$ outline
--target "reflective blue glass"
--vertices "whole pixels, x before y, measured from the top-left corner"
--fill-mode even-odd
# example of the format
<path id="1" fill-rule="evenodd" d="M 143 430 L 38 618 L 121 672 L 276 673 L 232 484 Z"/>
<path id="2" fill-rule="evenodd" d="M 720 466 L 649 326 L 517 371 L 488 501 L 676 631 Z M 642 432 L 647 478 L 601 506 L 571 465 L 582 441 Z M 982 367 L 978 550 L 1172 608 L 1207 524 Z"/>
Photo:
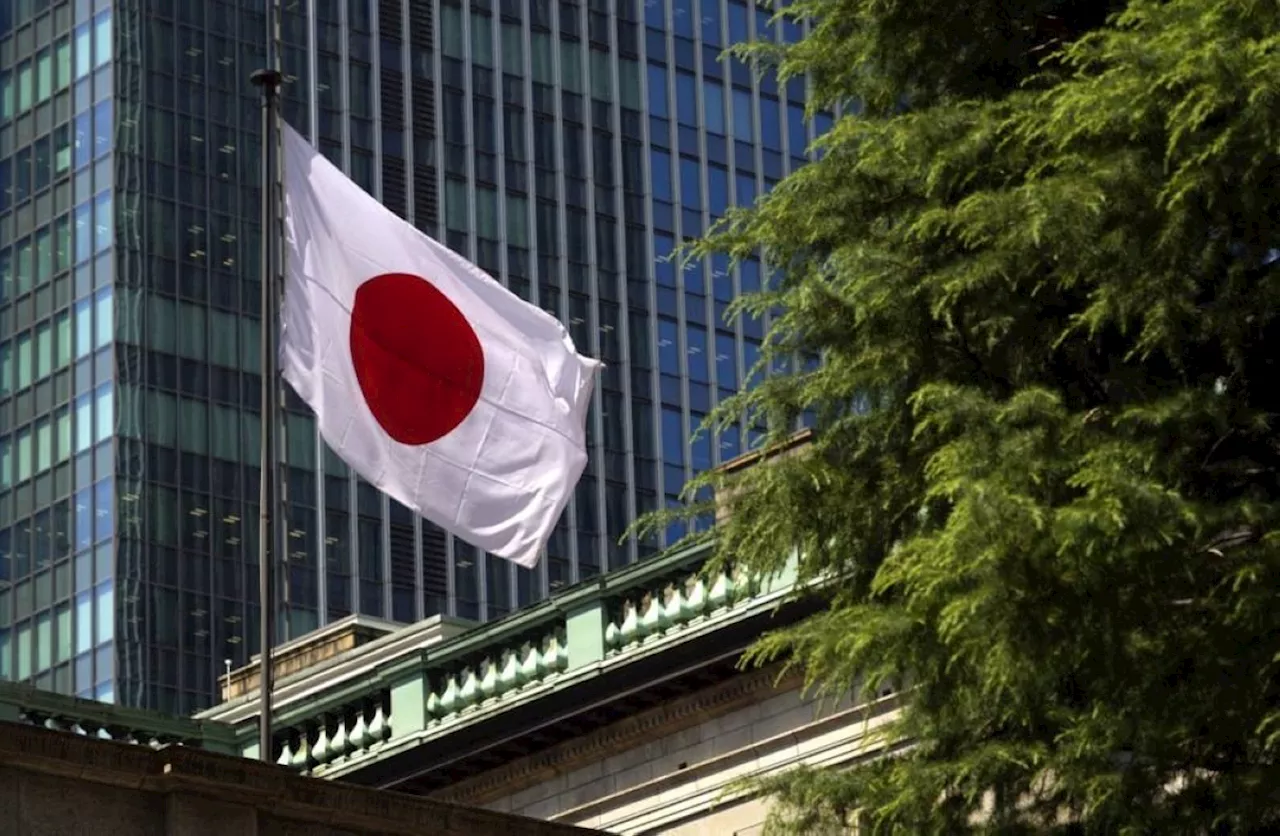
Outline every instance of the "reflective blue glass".
<path id="1" fill-rule="evenodd" d="M 829 113 L 821 112 L 814 117 L 815 132 L 815 136 L 821 137 L 830 129 L 833 123 L 833 118 Z"/>
<path id="2" fill-rule="evenodd" d="M 782 150 L 782 132 L 780 106 L 777 100 L 762 96 L 759 101 L 760 107 L 761 138 L 763 146 L 768 149 L 777 150 Z"/>
<path id="3" fill-rule="evenodd" d="M 717 331 L 716 338 L 716 371 L 717 383 L 721 389 L 737 389 L 738 383 L 736 344 L 733 335 Z"/>
<path id="4" fill-rule="evenodd" d="M 644 0 L 645 16 L 645 22 L 647 26 L 658 29 L 662 29 L 666 27 L 665 14 L 665 9 L 666 3 L 662 0 Z"/>
<path id="5" fill-rule="evenodd" d="M 95 254 L 103 252 L 110 248 L 113 241 L 114 231 L 114 217 L 112 207 L 112 192 L 104 191 L 95 198 L 94 205 L 94 250 Z"/>
<path id="6" fill-rule="evenodd" d="M 112 641 L 114 637 L 114 615 L 113 584 L 111 580 L 107 580 L 95 589 L 95 607 L 97 619 L 96 630 L 96 640 L 98 644 Z"/>
<path id="7" fill-rule="evenodd" d="M 680 36 L 691 38 L 695 36 L 694 4 L 692 0 L 672 0 L 672 12 L 674 32 Z"/>
<path id="8" fill-rule="evenodd" d="M 663 407 L 662 415 L 663 460 L 668 464 L 681 465 L 685 462 L 684 451 L 686 443 L 686 437 L 683 426 L 683 418 L 679 410 L 671 408 Z"/>
<path id="9" fill-rule="evenodd" d="M 694 260 L 685 264 L 683 269 L 684 285 L 687 292 L 701 294 L 705 292 L 704 262 L 700 260 Z M 690 312 L 689 317 L 697 316 L 697 312 Z"/>
<path id="10" fill-rule="evenodd" d="M 681 193 L 681 204 L 684 209 L 702 209 L 701 182 L 701 167 L 697 160 L 682 157 L 680 161 Z"/>
<path id="11" fill-rule="evenodd" d="M 736 0 L 730 0 L 728 4 L 729 36 L 729 43 L 738 43 L 748 41 L 750 37 L 748 26 L 748 12 L 745 4 Z"/>
<path id="12" fill-rule="evenodd" d="M 93 643 L 93 630 L 94 624 L 91 593 L 86 591 L 76 596 L 75 601 L 75 628 L 76 632 L 75 649 L 77 653 L 83 653 L 92 649 Z"/>
<path id="13" fill-rule="evenodd" d="M 708 209 L 713 217 L 720 217 L 724 215 L 729 204 L 729 187 L 727 170 L 719 166 L 712 165 L 707 167 L 708 175 Z"/>
<path id="14" fill-rule="evenodd" d="M 752 100 L 750 92 L 735 88 L 733 94 L 734 137 L 737 141 L 750 142 L 754 140 L 754 122 Z"/>
<path id="15" fill-rule="evenodd" d="M 686 327 L 687 353 L 689 380 L 700 383 L 710 383 L 710 377 L 708 357 L 707 334 L 704 328 L 690 325 Z"/>
<path id="16" fill-rule="evenodd" d="M 676 97 L 678 116 L 678 121 L 684 125 L 696 125 L 698 120 L 697 111 L 697 83 L 695 77 L 692 73 L 680 71 L 676 73 Z"/>
<path id="17" fill-rule="evenodd" d="M 76 494 L 73 501 L 74 505 L 75 545 L 77 549 L 84 549 L 92 546 L 93 532 L 93 500 L 91 490 L 85 489 Z"/>
<path id="18" fill-rule="evenodd" d="M 807 152 L 808 141 L 807 136 L 807 126 L 805 120 L 803 106 L 789 105 L 787 109 L 788 138 L 789 150 L 792 155 L 798 156 Z"/>
<path id="19" fill-rule="evenodd" d="M 669 118 L 667 90 L 667 74 L 664 67 L 651 63 L 647 65 L 648 71 L 648 94 L 650 115 L 662 118 Z"/>
<path id="20" fill-rule="evenodd" d="M 676 269 L 671 257 L 675 244 L 674 237 L 664 234 L 654 234 L 655 278 L 659 286 L 676 287 Z"/>
<path id="21" fill-rule="evenodd" d="M 92 127 L 92 111 L 86 111 L 76 116 L 74 124 L 74 167 L 79 168 L 89 163 L 93 156 Z"/>
<path id="22" fill-rule="evenodd" d="M 111 538 L 114 533 L 114 519 L 115 513 L 111 480 L 103 480 L 96 485 L 94 489 L 95 523 L 95 541 L 100 542 Z"/>
<path id="23" fill-rule="evenodd" d="M 706 44 L 718 46 L 722 44 L 720 25 L 720 0 L 700 0 L 701 28 L 702 39 Z"/>
<path id="24" fill-rule="evenodd" d="M 679 327 L 678 322 L 659 316 L 658 325 L 659 368 L 663 374 L 680 375 Z"/>
<path id="25" fill-rule="evenodd" d="M 667 201 L 673 200 L 672 185 L 671 157 L 669 153 L 655 149 L 650 151 L 651 172 L 652 180 L 652 194 L 655 199 Z"/>
<path id="26" fill-rule="evenodd" d="M 114 125 L 113 120 L 113 100 L 105 99 L 97 104 L 94 109 L 94 157 L 100 157 L 111 149 Z"/>
<path id="27" fill-rule="evenodd" d="M 704 79 L 703 84 L 705 127 L 709 133 L 724 134 L 726 125 L 725 118 L 725 105 L 723 85 L 717 81 Z"/>
<path id="28" fill-rule="evenodd" d="M 87 202 L 76 207 L 74 214 L 75 232 L 75 246 L 76 262 L 80 263 L 89 260 L 93 254 L 94 240 L 94 234 L 92 212 L 92 205 Z"/>

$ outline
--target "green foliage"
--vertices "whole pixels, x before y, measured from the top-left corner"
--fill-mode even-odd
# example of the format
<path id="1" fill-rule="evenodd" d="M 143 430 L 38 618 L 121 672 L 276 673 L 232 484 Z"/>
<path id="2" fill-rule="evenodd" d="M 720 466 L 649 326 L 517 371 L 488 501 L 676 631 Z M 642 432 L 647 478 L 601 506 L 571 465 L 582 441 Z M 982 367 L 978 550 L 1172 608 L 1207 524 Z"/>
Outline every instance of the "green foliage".
<path id="1" fill-rule="evenodd" d="M 803 579 L 819 581 L 828 606 L 804 623 L 763 636 L 749 658 L 799 668 L 812 688 L 836 695 L 856 680 L 867 695 L 896 684 L 905 708 L 885 743 L 912 741 L 895 755 L 842 771 L 805 770 L 764 783 L 780 799 L 771 832 L 816 833 L 862 809 L 872 833 L 1244 833 L 1280 826 L 1280 599 L 1280 445 L 1278 441 L 1280 320 L 1280 5 L 1271 0 L 1000 1 L 794 0 L 787 13 L 819 21 L 805 42 L 780 50 L 748 45 L 743 54 L 816 79 L 815 106 L 854 100 L 865 104 L 821 139 L 823 159 L 791 175 L 752 209 L 737 211 L 693 251 L 763 256 L 786 276 L 737 308 L 772 317 L 761 367 L 795 356 L 821 356 L 820 367 L 776 375 L 717 410 L 711 424 L 758 423 L 779 443 L 806 409 L 818 417 L 808 452 L 734 474 L 708 473 L 689 488 L 732 489 L 733 516 L 715 532 L 719 557 L 767 572 L 798 545 Z"/>

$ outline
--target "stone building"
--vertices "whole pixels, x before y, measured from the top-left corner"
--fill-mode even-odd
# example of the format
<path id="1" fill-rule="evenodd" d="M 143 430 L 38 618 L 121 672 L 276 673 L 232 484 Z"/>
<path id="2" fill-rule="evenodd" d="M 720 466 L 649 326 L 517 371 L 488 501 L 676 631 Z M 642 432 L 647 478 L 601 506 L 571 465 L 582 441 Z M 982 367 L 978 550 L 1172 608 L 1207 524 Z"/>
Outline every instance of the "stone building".
<path id="1" fill-rule="evenodd" d="M 6 686 L 0 693 L 0 836 L 77 836 L 82 833 L 118 836 L 383 836 L 430 833 L 434 836 L 586 836 L 592 831 L 428 799 L 304 777 L 289 769 L 216 752 L 199 744 L 152 746 L 152 733 L 135 727 L 139 718 L 147 725 L 197 732 L 196 724 L 161 717 L 113 716 L 106 708 L 57 697 L 31 700 L 21 690 Z M 70 725 L 66 731 L 30 725 L 36 714 L 19 713 L 19 706 L 32 701 L 52 713 L 44 721 L 56 726 L 55 715 Z M 216 749 L 220 738 L 212 732 L 205 742 Z M 125 740 L 104 739 L 99 735 L 119 736 Z M 94 724 L 89 716 L 105 718 Z"/>

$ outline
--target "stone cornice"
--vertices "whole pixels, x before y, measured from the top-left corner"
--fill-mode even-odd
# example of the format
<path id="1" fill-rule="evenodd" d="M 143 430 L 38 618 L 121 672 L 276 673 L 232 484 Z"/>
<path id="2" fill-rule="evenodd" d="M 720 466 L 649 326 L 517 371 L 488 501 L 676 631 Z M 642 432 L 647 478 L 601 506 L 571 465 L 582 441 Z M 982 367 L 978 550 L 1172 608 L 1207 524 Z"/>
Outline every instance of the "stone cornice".
<path id="1" fill-rule="evenodd" d="M 149 747 L 104 741 L 66 732 L 57 732 L 18 724 L 0 723 L 0 766 L 158 793 L 188 792 L 303 821 L 362 832 L 475 836 L 479 834 L 517 833 L 535 836 L 572 836 L 597 832 L 429 799 L 299 776 L 289 769 L 246 759 L 183 747 Z"/>
<path id="2" fill-rule="evenodd" d="M 458 782 L 436 793 L 431 797 L 456 803 L 481 805 L 549 780 L 560 774 L 573 771 L 656 738 L 676 733 L 766 699 L 765 691 L 781 693 L 801 687 L 801 677 L 792 673 L 779 680 L 777 668 L 766 668 L 749 672 L 617 722 L 586 735 L 519 759 L 470 779 Z"/>
<path id="3" fill-rule="evenodd" d="M 843 768 L 852 763 L 899 753 L 911 747 L 911 742 L 889 738 L 885 733 L 900 709 L 900 699 L 892 694 L 869 703 L 843 708 L 813 721 L 723 754 L 592 800 L 576 808 L 561 810 L 548 818 L 554 821 L 577 822 L 617 832 L 656 832 L 721 805 L 731 804 L 753 794 L 754 790 L 742 780 L 782 772 L 802 764 L 819 768 Z"/>

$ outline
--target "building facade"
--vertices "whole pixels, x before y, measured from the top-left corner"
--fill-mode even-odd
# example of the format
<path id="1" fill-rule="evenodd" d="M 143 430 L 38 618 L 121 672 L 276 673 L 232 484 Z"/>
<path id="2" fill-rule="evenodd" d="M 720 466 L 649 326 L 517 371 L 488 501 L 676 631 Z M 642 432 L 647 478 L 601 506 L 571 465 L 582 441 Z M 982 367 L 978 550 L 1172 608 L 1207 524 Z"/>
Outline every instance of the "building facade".
<path id="1" fill-rule="evenodd" d="M 522 570 L 448 537 L 358 479 L 325 447 L 304 407 L 291 397 L 286 422 L 289 552 L 282 640 L 356 613 L 408 624 L 439 613 L 476 621 L 495 619 L 575 583 L 646 557 L 661 544 L 617 541 L 635 516 L 674 500 L 689 475 L 742 452 L 740 434 L 689 439 L 715 402 L 741 387 L 759 352 L 763 323 L 723 321 L 726 304 L 762 282 L 760 264 L 711 261 L 680 269 L 666 258 L 679 241 L 700 234 L 731 205 L 748 204 L 805 159 L 807 145 L 829 122 L 805 123 L 801 82 L 784 87 L 718 55 L 731 42 L 795 37 L 747 0 L 282 0 L 284 117 L 383 203 L 566 322 L 580 350 L 606 362 L 588 427 L 590 463 L 539 567 Z M 67 693 L 187 714 L 214 702 L 216 677 L 257 651 L 257 569 L 260 105 L 247 76 L 264 63 L 268 0 L 16 0 L 0 9 L 0 677 Z"/>

